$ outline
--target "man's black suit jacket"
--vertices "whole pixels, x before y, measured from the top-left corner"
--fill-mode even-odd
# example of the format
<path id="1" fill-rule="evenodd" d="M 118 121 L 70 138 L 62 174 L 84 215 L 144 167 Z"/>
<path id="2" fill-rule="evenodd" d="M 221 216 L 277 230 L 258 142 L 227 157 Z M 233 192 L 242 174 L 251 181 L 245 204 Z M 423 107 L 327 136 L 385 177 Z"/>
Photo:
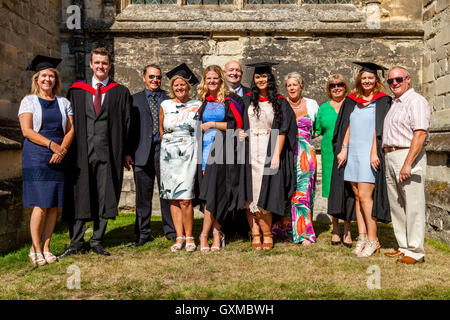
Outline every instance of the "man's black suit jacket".
<path id="1" fill-rule="evenodd" d="M 131 156 L 136 166 L 145 166 L 148 160 L 150 151 L 153 143 L 153 120 L 146 95 L 144 90 L 138 93 L 137 93 L 132 96 L 131 123 L 131 137 L 130 141 L 131 145 Z M 161 91 L 160 97 L 157 100 L 157 106 L 159 107 L 162 101 L 170 99 L 165 91 Z"/>

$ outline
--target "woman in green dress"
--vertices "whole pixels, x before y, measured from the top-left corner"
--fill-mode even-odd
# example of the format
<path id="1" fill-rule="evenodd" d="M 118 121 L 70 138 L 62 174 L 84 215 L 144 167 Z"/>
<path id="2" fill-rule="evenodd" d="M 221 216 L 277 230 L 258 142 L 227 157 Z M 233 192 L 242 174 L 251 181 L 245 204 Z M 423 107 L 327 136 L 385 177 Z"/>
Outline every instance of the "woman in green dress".
<path id="1" fill-rule="evenodd" d="M 319 109 L 315 125 L 315 133 L 323 136 L 321 143 L 322 182 L 322 196 L 328 198 L 330 191 L 330 186 L 334 154 L 333 153 L 332 141 L 336 120 L 342 103 L 349 92 L 349 88 L 344 78 L 341 74 L 332 74 L 327 81 L 326 90 L 327 94 L 330 100 L 321 105 Z M 343 239 L 342 238 L 339 229 L 338 218 L 332 217 L 333 230 L 332 233 L 332 245 L 338 245 L 342 242 L 346 246 L 351 248 L 352 244 L 350 229 L 351 223 L 350 221 L 345 221 Z"/>

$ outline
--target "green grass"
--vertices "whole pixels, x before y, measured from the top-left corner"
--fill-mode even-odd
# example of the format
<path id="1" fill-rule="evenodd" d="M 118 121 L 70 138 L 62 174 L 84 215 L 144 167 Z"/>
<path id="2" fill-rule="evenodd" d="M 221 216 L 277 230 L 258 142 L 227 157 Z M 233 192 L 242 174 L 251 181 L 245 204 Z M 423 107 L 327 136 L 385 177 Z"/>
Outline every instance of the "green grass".
<path id="1" fill-rule="evenodd" d="M 315 222 L 314 226 L 319 242 L 308 247 L 278 242 L 272 251 L 254 251 L 248 239 L 227 239 L 227 246 L 219 253 L 201 254 L 198 249 L 193 253 L 183 252 L 170 253 L 171 241 L 164 239 L 160 217 L 153 217 L 151 224 L 154 240 L 137 249 L 128 248 L 128 244 L 134 240 L 134 214 L 122 214 L 116 219 L 109 222 L 104 244 L 105 248 L 113 254 L 109 257 L 99 256 L 93 253 L 67 257 L 56 263 L 34 269 L 27 259 L 30 243 L 18 249 L 0 254 L 0 299 L 198 299 L 247 299 L 251 300 L 268 299 L 376 299 L 450 299 L 450 247 L 431 239 L 426 240 L 426 263 L 412 266 L 396 264 L 394 260 L 381 255 L 362 260 L 353 256 L 350 250 L 342 246 L 331 246 L 331 224 Z M 63 252 L 70 243 L 66 225 L 59 222 L 52 239 L 51 250 L 56 254 Z M 396 242 L 391 225 L 379 225 L 379 235 L 383 253 L 396 248 Z M 381 269 L 381 289 L 371 290 L 367 288 L 368 268 L 374 264 Z M 67 289 L 66 283 L 71 274 L 67 273 L 68 267 L 75 265 L 81 270 L 81 290 Z M 201 231 L 202 219 L 195 219 L 194 235 L 198 236 Z M 87 224 L 86 241 L 91 235 L 92 224 Z M 356 224 L 352 228 L 353 235 L 357 234 Z"/>

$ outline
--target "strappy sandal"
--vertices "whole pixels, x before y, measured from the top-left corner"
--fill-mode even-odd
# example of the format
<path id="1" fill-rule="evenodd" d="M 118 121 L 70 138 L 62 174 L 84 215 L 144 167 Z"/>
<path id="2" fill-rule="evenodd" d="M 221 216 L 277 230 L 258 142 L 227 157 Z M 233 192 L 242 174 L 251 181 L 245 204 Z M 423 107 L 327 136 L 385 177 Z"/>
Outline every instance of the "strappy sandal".
<path id="1" fill-rule="evenodd" d="M 196 250 L 196 246 L 195 242 L 190 243 L 189 244 L 186 240 L 185 249 L 188 252 L 192 252 Z M 192 237 L 187 237 L 184 239 L 188 240 L 186 239 L 194 240 L 194 237 L 190 236 Z"/>
<path id="2" fill-rule="evenodd" d="M 210 249 L 209 245 L 205 247 L 200 247 L 200 251 L 203 253 L 207 253 L 210 252 L 211 249 Z M 201 233 L 199 237 L 199 241 L 201 237 L 206 237 L 207 241 L 208 239 L 208 234 L 204 233 Z"/>
<path id="3" fill-rule="evenodd" d="M 273 243 L 273 236 L 271 232 L 269 233 L 263 233 L 263 235 L 264 239 L 269 238 L 272 240 L 272 242 L 268 243 L 264 243 L 263 241 L 262 245 L 262 249 L 264 250 L 268 250 L 272 249 L 274 245 Z"/>
<path id="4" fill-rule="evenodd" d="M 366 244 L 363 251 L 356 256 L 359 258 L 367 258 L 373 255 L 374 254 L 379 254 L 381 246 L 378 240 L 372 241 L 367 240 Z"/>
<path id="5" fill-rule="evenodd" d="M 225 246 L 225 235 L 220 231 L 213 231 L 213 234 L 219 234 L 220 236 L 220 247 L 216 246 L 211 246 L 211 251 L 213 252 L 217 252 L 221 250 L 221 248 L 224 248 Z"/>
<path id="6" fill-rule="evenodd" d="M 260 239 L 261 235 L 259 233 L 257 234 L 252 234 L 252 248 L 256 249 L 257 250 L 261 250 L 262 248 L 261 237 Z M 254 242 L 255 239 L 259 240 L 259 242 Z"/>
<path id="7" fill-rule="evenodd" d="M 185 237 L 176 237 L 176 240 L 181 239 L 184 241 L 180 243 L 175 243 L 175 244 L 171 246 L 170 250 L 172 251 L 170 252 L 176 252 L 181 250 L 184 243 Z"/>
<path id="8" fill-rule="evenodd" d="M 353 254 L 357 255 L 361 253 L 364 249 L 368 241 L 367 237 L 364 237 L 358 236 L 357 241 L 355 248 L 352 252 Z"/>
<path id="9" fill-rule="evenodd" d="M 58 261 L 57 257 L 55 256 L 50 252 L 43 251 L 43 255 L 45 259 L 48 264 L 52 263 L 56 261 Z"/>
<path id="10" fill-rule="evenodd" d="M 35 267 L 44 266 L 47 262 L 42 254 L 42 253 L 31 252 L 31 249 L 29 255 L 30 261 Z"/>

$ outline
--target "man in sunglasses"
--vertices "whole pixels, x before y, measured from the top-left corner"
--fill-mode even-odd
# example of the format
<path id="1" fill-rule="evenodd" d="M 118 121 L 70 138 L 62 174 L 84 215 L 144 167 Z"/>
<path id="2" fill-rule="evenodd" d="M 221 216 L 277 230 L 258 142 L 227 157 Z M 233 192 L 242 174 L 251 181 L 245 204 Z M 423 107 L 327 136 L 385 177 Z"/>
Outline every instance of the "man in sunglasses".
<path id="1" fill-rule="evenodd" d="M 391 216 L 395 234 L 399 247 L 398 251 L 384 254 L 389 257 L 396 258 L 398 263 L 413 264 L 424 262 L 425 214 L 425 197 L 424 186 L 427 161 L 424 147 L 428 140 L 428 131 L 430 120 L 430 106 L 424 97 L 417 93 L 410 86 L 411 79 L 407 70 L 401 67 L 395 67 L 389 71 L 388 80 L 389 87 L 395 97 L 390 109 L 385 118 L 383 132 L 383 145 L 385 157 L 387 189 L 391 212 Z"/>
<path id="2" fill-rule="evenodd" d="M 166 92 L 160 88 L 162 79 L 160 67 L 152 64 L 144 67 L 142 78 L 146 89 L 133 95 L 133 101 L 131 113 L 131 131 L 133 146 L 131 146 L 131 155 L 126 157 L 125 164 L 127 169 L 133 167 L 136 190 L 136 217 L 135 226 L 136 242 L 132 243 L 130 247 L 139 247 L 151 240 L 151 227 L 150 223 L 152 211 L 152 202 L 155 176 L 159 187 L 160 173 L 159 163 L 161 138 L 159 132 L 159 118 L 160 104 L 165 100 L 170 99 Z M 170 201 L 160 198 L 160 204 L 163 230 L 167 239 L 173 240 L 176 238 L 176 234 L 170 212 Z"/>

